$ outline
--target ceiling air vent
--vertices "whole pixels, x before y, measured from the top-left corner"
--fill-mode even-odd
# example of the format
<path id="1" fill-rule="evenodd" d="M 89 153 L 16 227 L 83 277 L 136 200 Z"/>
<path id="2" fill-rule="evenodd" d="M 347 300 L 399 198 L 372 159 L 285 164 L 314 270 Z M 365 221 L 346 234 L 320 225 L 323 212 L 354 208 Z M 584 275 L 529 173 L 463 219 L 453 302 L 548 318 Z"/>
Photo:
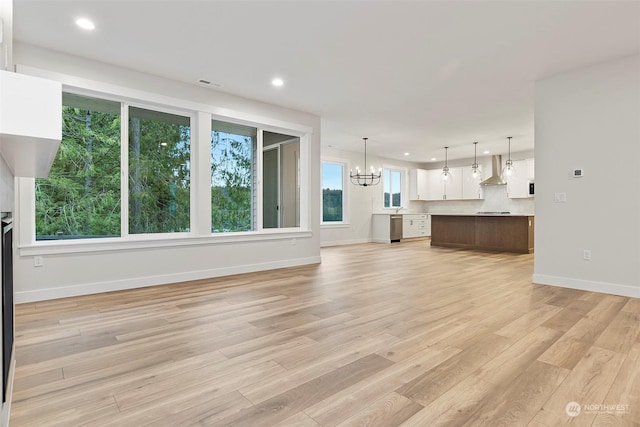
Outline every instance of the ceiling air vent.
<path id="1" fill-rule="evenodd" d="M 214 87 L 218 88 L 222 87 L 222 84 L 215 82 L 210 81 L 205 79 L 199 79 L 198 82 L 201 85 Z"/>

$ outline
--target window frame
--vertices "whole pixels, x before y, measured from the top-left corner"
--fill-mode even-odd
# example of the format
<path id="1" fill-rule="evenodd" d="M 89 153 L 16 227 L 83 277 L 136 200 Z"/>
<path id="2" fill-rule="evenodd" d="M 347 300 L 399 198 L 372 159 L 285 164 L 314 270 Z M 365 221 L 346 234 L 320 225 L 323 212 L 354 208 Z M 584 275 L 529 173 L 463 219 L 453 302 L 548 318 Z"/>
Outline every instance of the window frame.
<path id="1" fill-rule="evenodd" d="M 211 128 L 209 133 L 211 140 L 215 131 L 213 124 L 214 121 L 227 123 L 233 125 L 255 128 L 256 132 L 255 140 L 252 145 L 251 152 L 252 159 L 251 186 L 251 229 L 242 232 L 254 232 L 258 230 L 258 223 L 257 221 L 259 208 L 256 204 L 258 193 L 260 179 L 258 177 L 258 156 L 259 158 L 258 148 L 261 138 L 261 129 L 253 123 L 248 124 L 224 118 L 220 119 L 213 115 L 210 120 Z M 216 235 L 231 233 L 239 233 L 237 232 L 215 232 L 211 230 L 213 226 L 213 210 L 209 211 L 210 218 L 209 227 L 211 234 Z M 212 140 L 209 145 L 209 154 L 210 158 L 209 167 L 210 171 L 212 167 L 211 148 Z M 209 178 L 209 183 L 210 189 L 213 182 L 213 177 L 210 173 Z M 212 206 L 210 201 L 209 206 Z"/>
<path id="2" fill-rule="evenodd" d="M 334 226 L 338 227 L 348 225 L 350 224 L 349 211 L 349 183 L 347 177 L 347 173 L 350 169 L 350 164 L 348 160 L 328 157 L 322 157 L 320 164 L 320 223 L 323 228 Z M 322 191 L 323 191 L 322 168 L 324 163 L 340 165 L 342 166 L 342 221 L 323 221 L 323 196 Z"/>
<path id="3" fill-rule="evenodd" d="M 181 109 L 164 106 L 152 105 L 141 102 L 131 102 L 121 101 L 121 167 L 120 171 L 121 175 L 121 238 L 130 238 L 140 236 L 139 238 L 145 238 L 158 235 L 167 236 L 178 235 L 192 235 L 194 227 L 193 213 L 194 209 L 193 202 L 194 198 L 193 173 L 194 158 L 193 141 L 199 135 L 194 136 L 195 112 Z M 129 226 L 129 212 L 130 208 L 129 203 L 129 135 L 129 110 L 131 107 L 155 111 L 162 113 L 188 117 L 190 121 L 190 130 L 191 136 L 189 145 L 190 153 L 190 167 L 189 171 L 190 175 L 189 185 L 190 195 L 189 218 L 190 223 L 188 232 L 135 233 L 130 233 Z"/>
<path id="4" fill-rule="evenodd" d="M 406 206 L 403 206 L 403 202 L 407 200 L 406 187 L 407 181 L 407 177 L 408 169 L 405 167 L 401 167 L 393 165 L 383 165 L 382 170 L 382 200 L 381 204 L 383 210 L 395 210 L 401 208 L 406 208 Z M 384 178 L 385 174 L 385 171 L 389 171 L 390 178 L 394 172 L 398 173 L 400 177 L 400 205 L 397 206 L 393 205 L 392 198 L 393 200 L 393 192 L 390 193 L 390 206 L 385 206 L 385 197 L 384 199 L 386 182 Z M 390 187 L 390 191 L 392 191 L 393 179 L 390 179 Z"/>
<path id="5" fill-rule="evenodd" d="M 295 227 L 272 229 L 261 229 L 262 210 L 258 209 L 256 230 L 211 234 L 210 191 L 210 146 L 211 120 L 220 120 L 253 126 L 258 129 L 258 153 L 262 152 L 262 131 L 280 132 L 300 138 L 300 184 L 301 194 L 309 194 L 311 178 L 314 169 L 311 158 L 311 143 L 314 130 L 311 126 L 248 112 L 230 110 L 218 105 L 187 100 L 57 73 L 20 66 L 20 71 L 31 75 L 55 79 L 62 82 L 62 91 L 121 103 L 121 203 L 126 209 L 122 209 L 121 222 L 127 226 L 121 229 L 121 237 L 113 237 L 67 240 L 36 241 L 35 226 L 35 178 L 25 177 L 16 177 L 17 198 L 15 211 L 22 219 L 18 224 L 18 250 L 20 256 L 44 254 L 73 253 L 197 245 L 313 237 L 309 208 L 311 199 L 305 196 L 300 199 L 300 225 Z M 122 152 L 128 151 L 128 105 L 190 117 L 191 124 L 190 177 L 190 228 L 189 232 L 141 234 L 128 234 L 128 155 L 123 157 Z M 260 156 L 257 160 L 257 173 L 262 174 L 262 163 Z M 261 206 L 261 184 L 259 184 L 257 206 Z"/>
<path id="6" fill-rule="evenodd" d="M 120 104 L 120 108 L 118 112 L 120 120 L 120 139 L 119 143 L 120 147 L 120 159 L 121 161 L 122 143 L 122 101 L 112 96 L 97 96 L 93 93 L 86 91 L 63 90 L 62 93 L 65 93 L 91 99 L 97 99 L 108 102 Z M 51 239 L 37 240 L 37 236 L 35 223 L 36 209 L 35 205 L 36 201 L 35 186 L 33 189 L 33 194 L 29 194 L 30 198 L 33 198 L 33 213 L 32 211 L 33 225 L 32 230 L 33 240 L 39 242 L 54 242 L 67 241 L 67 239 Z M 68 239 L 68 241 L 80 241 L 95 240 L 99 241 L 103 240 L 118 239 L 122 236 L 122 218 L 120 218 L 120 237 L 110 236 L 99 237 L 95 236 L 91 237 L 87 236 L 80 237 L 76 239 Z M 121 173 L 119 178 L 120 184 L 120 204 L 122 201 L 122 175 Z M 122 207 L 120 210 L 120 215 L 122 215 Z M 23 234 L 25 229 L 21 227 Z M 63 112 L 65 105 L 63 101 Z M 64 119 L 60 116 L 61 121 Z M 22 223 L 25 221 L 19 221 Z M 54 159 L 52 163 L 56 160 Z"/>

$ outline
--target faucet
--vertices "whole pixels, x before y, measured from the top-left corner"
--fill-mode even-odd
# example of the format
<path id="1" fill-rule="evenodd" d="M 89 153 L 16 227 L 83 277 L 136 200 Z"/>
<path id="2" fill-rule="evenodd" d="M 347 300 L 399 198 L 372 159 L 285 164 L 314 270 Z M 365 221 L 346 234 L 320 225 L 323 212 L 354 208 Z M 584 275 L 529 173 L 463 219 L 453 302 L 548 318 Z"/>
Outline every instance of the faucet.
<path id="1" fill-rule="evenodd" d="M 399 211 L 400 210 L 404 208 L 402 206 L 398 206 L 400 207 L 397 207 L 395 213 L 397 214 Z"/>

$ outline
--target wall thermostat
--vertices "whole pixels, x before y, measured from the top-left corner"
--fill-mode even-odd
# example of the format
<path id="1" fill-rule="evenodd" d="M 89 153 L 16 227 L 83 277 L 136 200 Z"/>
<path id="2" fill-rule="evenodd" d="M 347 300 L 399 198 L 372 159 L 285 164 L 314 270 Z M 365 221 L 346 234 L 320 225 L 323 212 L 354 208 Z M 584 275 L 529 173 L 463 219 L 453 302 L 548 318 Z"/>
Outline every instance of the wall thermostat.
<path id="1" fill-rule="evenodd" d="M 577 178 L 583 177 L 584 175 L 584 171 L 581 167 L 580 169 L 573 169 L 572 173 L 572 177 Z"/>

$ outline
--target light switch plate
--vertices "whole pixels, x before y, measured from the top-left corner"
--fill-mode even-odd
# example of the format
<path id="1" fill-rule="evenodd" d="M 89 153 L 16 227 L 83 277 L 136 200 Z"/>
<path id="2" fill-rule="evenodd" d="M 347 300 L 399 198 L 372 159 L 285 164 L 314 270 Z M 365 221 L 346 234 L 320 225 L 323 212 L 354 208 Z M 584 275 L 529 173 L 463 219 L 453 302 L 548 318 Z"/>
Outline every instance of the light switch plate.
<path id="1" fill-rule="evenodd" d="M 562 203 L 566 202 L 566 193 L 555 193 L 554 198 L 554 202 L 557 203 Z"/>

